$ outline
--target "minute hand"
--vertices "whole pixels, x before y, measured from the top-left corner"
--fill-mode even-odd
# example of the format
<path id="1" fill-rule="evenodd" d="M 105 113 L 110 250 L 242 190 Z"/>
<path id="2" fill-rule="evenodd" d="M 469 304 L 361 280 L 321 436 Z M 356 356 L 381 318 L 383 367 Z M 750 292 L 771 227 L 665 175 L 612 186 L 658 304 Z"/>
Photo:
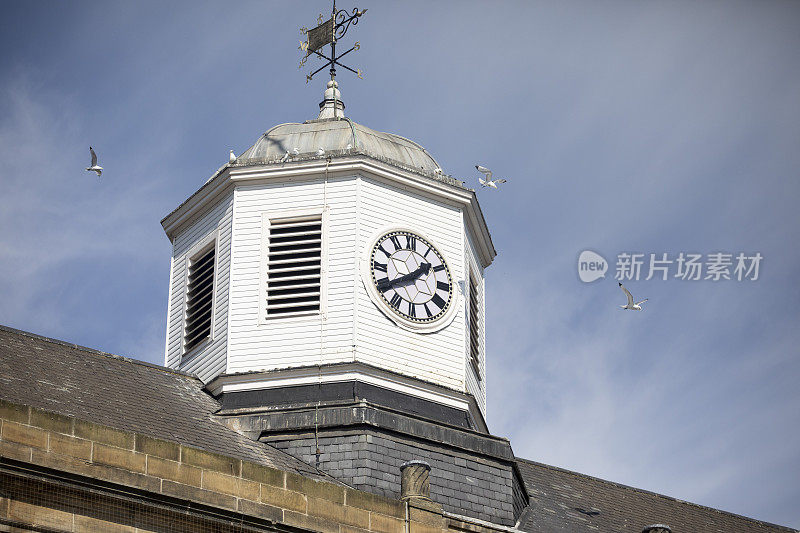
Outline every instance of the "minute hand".
<path id="1" fill-rule="evenodd" d="M 377 288 L 382 291 L 388 290 L 397 284 L 419 277 L 421 274 L 429 272 L 431 264 L 426 262 L 421 264 L 417 269 L 412 272 L 390 280 L 387 278 L 377 283 Z"/>

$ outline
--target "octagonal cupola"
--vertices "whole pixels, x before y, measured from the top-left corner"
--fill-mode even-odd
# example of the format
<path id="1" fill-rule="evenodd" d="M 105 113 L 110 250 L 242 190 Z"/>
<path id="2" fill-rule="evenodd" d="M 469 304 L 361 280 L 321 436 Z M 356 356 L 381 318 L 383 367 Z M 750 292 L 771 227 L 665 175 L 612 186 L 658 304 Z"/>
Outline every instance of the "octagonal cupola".
<path id="1" fill-rule="evenodd" d="M 496 255 L 474 192 L 443 172 L 438 162 L 420 145 L 401 136 L 374 130 L 344 117 L 345 107 L 336 82 L 328 82 L 317 119 L 276 125 L 214 176 L 161 222 L 173 245 L 165 364 L 197 374 L 227 407 L 254 408 L 317 393 L 335 398 L 343 388 L 373 386 L 392 406 L 413 406 L 421 412 L 472 428 L 485 428 L 484 270 Z"/>

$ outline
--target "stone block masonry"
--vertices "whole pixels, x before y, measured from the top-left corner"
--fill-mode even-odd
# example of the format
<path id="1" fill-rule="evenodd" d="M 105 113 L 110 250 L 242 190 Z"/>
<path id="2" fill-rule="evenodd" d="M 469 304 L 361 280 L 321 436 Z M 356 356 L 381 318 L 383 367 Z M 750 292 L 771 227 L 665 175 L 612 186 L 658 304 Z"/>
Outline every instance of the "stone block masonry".
<path id="1" fill-rule="evenodd" d="M 357 490 L 341 483 L 320 481 L 268 466 L 232 458 L 135 433 L 131 433 L 77 419 L 60 416 L 26 406 L 0 401 L 0 531 L 28 530 L 55 531 L 99 531 L 122 532 L 153 531 L 232 532 L 305 530 L 337 533 L 362 532 L 413 533 L 454 531 L 498 531 L 485 524 L 464 522 L 447 516 L 439 506 L 418 508 L 392 498 Z M 349 470 L 361 468 L 357 458 Z"/>

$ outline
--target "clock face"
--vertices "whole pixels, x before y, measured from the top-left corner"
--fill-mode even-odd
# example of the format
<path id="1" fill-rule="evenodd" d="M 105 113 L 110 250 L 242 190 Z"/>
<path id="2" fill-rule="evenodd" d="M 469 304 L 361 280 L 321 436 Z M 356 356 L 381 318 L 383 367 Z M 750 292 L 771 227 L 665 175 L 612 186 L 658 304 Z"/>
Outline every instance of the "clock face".
<path id="1" fill-rule="evenodd" d="M 390 307 L 392 311 L 404 319 L 413 323 L 423 324 L 436 322 L 446 315 L 451 306 L 454 294 L 451 274 L 443 257 L 433 245 L 423 237 L 410 231 L 397 230 L 388 232 L 379 237 L 372 248 L 369 259 L 369 269 L 371 280 L 383 304 Z"/>

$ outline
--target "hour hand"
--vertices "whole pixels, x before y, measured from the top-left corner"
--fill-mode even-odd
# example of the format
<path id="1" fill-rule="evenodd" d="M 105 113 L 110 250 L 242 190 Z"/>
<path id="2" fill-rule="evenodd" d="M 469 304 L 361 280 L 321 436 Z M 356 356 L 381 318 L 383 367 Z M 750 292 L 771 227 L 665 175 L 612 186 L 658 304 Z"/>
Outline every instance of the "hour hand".
<path id="1" fill-rule="evenodd" d="M 407 275 L 411 279 L 415 279 L 424 274 L 428 274 L 432 266 L 431 263 L 423 262 L 415 271 Z"/>
<path id="2" fill-rule="evenodd" d="M 396 285 L 406 281 L 418 278 L 421 274 L 427 274 L 430 270 L 432 264 L 425 262 L 420 265 L 417 269 L 412 272 L 390 280 L 388 278 L 380 280 L 376 285 L 379 290 L 383 292 Z"/>

